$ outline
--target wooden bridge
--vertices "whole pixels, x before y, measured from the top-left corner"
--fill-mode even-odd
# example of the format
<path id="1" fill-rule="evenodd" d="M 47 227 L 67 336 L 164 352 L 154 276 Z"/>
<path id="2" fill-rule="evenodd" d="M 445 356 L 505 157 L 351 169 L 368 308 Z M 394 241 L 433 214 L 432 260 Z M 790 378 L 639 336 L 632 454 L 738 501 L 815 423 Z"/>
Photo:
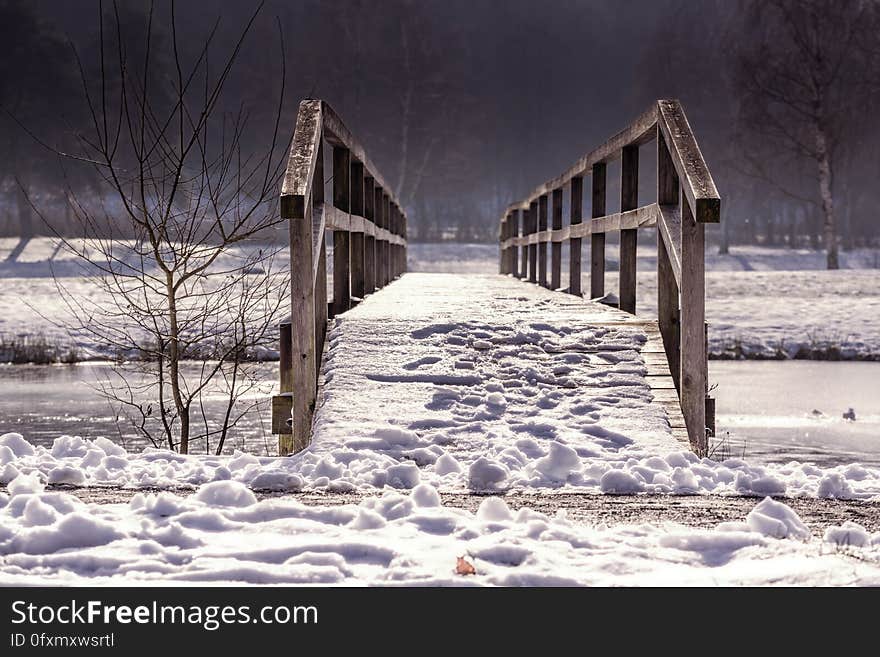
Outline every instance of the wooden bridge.
<path id="1" fill-rule="evenodd" d="M 497 328 L 496 344 L 506 343 L 515 326 L 545 326 L 550 319 L 582 334 L 616 336 L 622 331 L 639 335 L 637 354 L 644 366 L 639 383 L 661 413 L 671 439 L 685 440 L 698 455 L 705 455 L 714 426 L 714 404 L 708 393 L 704 267 L 704 225 L 720 220 L 720 198 L 680 104 L 674 100 L 658 100 L 632 124 L 505 211 L 500 223 L 500 275 L 494 277 L 406 274 L 406 214 L 363 149 L 326 102 L 308 99 L 301 104 L 281 199 L 282 214 L 290 223 L 291 269 L 291 320 L 280 327 L 280 394 L 273 399 L 273 431 L 279 435 L 279 452 L 287 455 L 308 446 L 321 419 L 321 397 L 334 398 L 333 421 L 341 429 L 371 422 L 358 407 L 358 395 L 366 395 L 373 407 L 394 407 L 396 399 L 431 395 L 431 386 L 467 386 L 485 382 L 490 373 L 464 375 L 456 368 L 469 362 L 426 353 L 423 359 L 395 362 L 395 345 L 408 343 L 407 356 L 420 349 L 418 340 L 438 326 L 484 322 L 476 337 Z M 636 315 L 638 232 L 649 228 L 657 231 L 658 318 Z M 656 202 L 639 206 L 639 156 L 642 146 L 656 141 Z M 332 354 L 334 377 L 321 377 L 328 323 L 335 316 L 350 340 L 360 341 L 362 348 Z M 619 288 L 616 302 L 605 290 L 606 234 L 619 232 Z M 606 213 L 608 163 L 620 159 L 620 212 Z M 333 231 L 333 300 L 327 301 L 326 231 Z M 589 297 L 581 289 L 583 239 L 590 239 Z M 331 202 L 325 202 L 325 143 L 332 149 Z M 562 291 L 563 247 L 568 242 L 569 285 Z M 590 178 L 590 219 L 584 220 L 584 178 Z M 582 382 L 579 396 L 602 395 L 602 391 Z M 387 362 L 388 372 L 376 372 L 376 363 Z M 600 341 L 580 350 L 602 350 Z M 470 336 L 471 344 L 486 341 Z"/>

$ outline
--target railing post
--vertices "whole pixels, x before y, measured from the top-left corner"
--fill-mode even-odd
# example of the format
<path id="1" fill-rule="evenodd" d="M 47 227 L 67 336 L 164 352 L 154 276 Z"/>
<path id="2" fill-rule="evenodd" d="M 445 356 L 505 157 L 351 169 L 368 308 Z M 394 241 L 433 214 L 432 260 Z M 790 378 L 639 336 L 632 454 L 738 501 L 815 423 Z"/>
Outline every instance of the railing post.
<path id="1" fill-rule="evenodd" d="M 393 268 L 392 277 L 395 279 L 401 275 L 402 269 L 400 254 L 401 250 L 401 245 L 397 244 L 393 244 L 393 257 L 392 264 Z M 392 216 L 393 220 L 392 224 L 393 228 L 393 233 L 396 237 L 401 235 L 402 214 L 399 206 L 395 203 L 392 208 Z"/>
<path id="2" fill-rule="evenodd" d="M 351 306 L 350 277 L 350 233 L 346 230 L 334 230 L 333 277 L 333 288 L 334 292 L 333 309 L 334 317 L 348 310 Z M 336 208 L 345 213 L 350 213 L 350 152 L 347 148 L 340 146 L 333 146 L 333 203 Z"/>
<path id="3" fill-rule="evenodd" d="M 548 251 L 546 238 L 542 235 L 538 244 L 538 284 L 544 287 L 548 287 L 547 268 L 547 259 Z M 548 198 L 546 193 L 539 197 L 538 206 L 538 224 L 537 229 L 541 234 L 548 229 Z"/>
<path id="4" fill-rule="evenodd" d="M 531 283 L 537 283 L 538 251 L 538 243 L 529 243 L 529 276 L 528 281 Z M 529 235 L 533 234 L 537 231 L 538 203 L 536 200 L 529 203 L 528 218 Z"/>
<path id="5" fill-rule="evenodd" d="M 282 443 L 288 440 L 292 431 L 289 421 L 291 417 L 293 389 L 291 321 L 287 320 L 279 324 L 279 395 L 272 397 L 272 433 L 279 436 L 279 451 L 282 447 Z M 285 446 L 288 454 L 291 446 Z"/>
<path id="6" fill-rule="evenodd" d="M 637 241 L 638 235 L 638 229 L 625 229 L 620 231 L 619 272 L 619 308 L 632 314 L 636 312 Z M 621 196 L 620 209 L 621 213 L 638 207 L 638 193 L 639 149 L 637 145 L 629 145 L 622 148 L 621 167 Z"/>
<path id="7" fill-rule="evenodd" d="M 291 433 L 279 435 L 279 455 L 287 455 L 306 447 L 310 438 L 312 413 L 315 404 L 317 369 L 316 360 L 316 330 L 315 281 L 313 277 L 312 210 L 311 198 L 299 195 L 281 197 L 281 216 L 289 221 L 291 253 L 291 372 L 292 390 Z"/>
<path id="8" fill-rule="evenodd" d="M 604 296 L 605 253 L 605 232 L 591 232 L 591 267 L 590 284 L 591 290 L 590 295 L 592 299 Z M 606 165 L 603 161 L 592 165 L 592 210 L 591 214 L 593 218 L 602 217 L 606 212 Z"/>
<path id="9" fill-rule="evenodd" d="M 351 295 L 359 299 L 363 299 L 365 295 L 365 236 L 363 230 L 350 232 L 351 282 Z M 364 165 L 359 162 L 352 162 L 351 167 L 350 196 L 350 214 L 364 218 Z"/>
<path id="10" fill-rule="evenodd" d="M 658 253 L 657 261 L 658 283 L 658 321 L 669 368 L 676 390 L 680 392 L 680 376 L 681 366 L 680 351 L 681 347 L 680 324 L 680 303 L 678 286 L 670 260 L 669 252 L 658 221 L 657 233 Z M 658 128 L 657 139 L 657 173 L 658 179 L 657 198 L 659 206 L 679 206 L 679 180 L 662 133 Z"/>
<path id="11" fill-rule="evenodd" d="M 386 283 L 384 276 L 385 270 L 384 266 L 385 244 L 384 240 L 377 235 L 375 242 L 375 272 L 376 290 L 384 287 Z M 377 184 L 374 189 L 374 204 L 375 223 L 378 229 L 384 228 L 384 194 L 382 188 Z"/>
<path id="12" fill-rule="evenodd" d="M 529 248 L 528 245 L 524 244 L 520 246 L 520 267 L 519 278 L 524 280 L 528 279 Z M 528 210 L 520 209 L 515 211 L 519 218 L 518 222 L 521 226 L 521 234 L 524 238 L 528 233 Z"/>
<path id="13" fill-rule="evenodd" d="M 570 268 L 569 279 L 569 292 L 574 295 L 581 296 L 581 272 L 582 238 L 570 238 L 570 253 L 569 264 Z M 575 176 L 571 178 L 570 193 L 570 226 L 579 225 L 582 221 L 583 195 L 583 177 Z"/>
<path id="14" fill-rule="evenodd" d="M 705 342 L 705 295 L 704 224 L 696 221 L 686 198 L 682 200 L 681 207 L 682 252 L 681 273 L 681 378 L 680 401 L 688 429 L 689 438 L 694 451 L 700 456 L 705 456 L 708 451 L 705 416 L 708 375 Z"/>
<path id="15" fill-rule="evenodd" d="M 552 241 L 551 248 L 551 266 L 550 289 L 557 290 L 561 287 L 561 265 L 562 241 Z M 562 188 L 555 188 L 552 193 L 552 200 L 551 227 L 554 231 L 562 228 L 563 194 Z"/>
<path id="16" fill-rule="evenodd" d="M 376 241 L 374 236 L 368 234 L 365 236 L 364 251 L 364 294 L 370 294 L 376 291 Z M 375 223 L 374 203 L 375 199 L 375 179 L 367 175 L 364 180 L 364 217 L 368 220 Z"/>
<path id="17" fill-rule="evenodd" d="M 386 285 L 393 281 L 392 264 L 392 244 L 388 241 L 383 242 L 383 279 Z M 387 193 L 383 193 L 383 214 L 384 228 L 390 233 L 392 230 L 392 225 L 391 204 L 390 197 Z"/>
<path id="18" fill-rule="evenodd" d="M 518 257 L 519 246 L 514 245 L 509 248 L 509 273 L 518 278 L 520 277 Z M 515 210 L 510 213 L 508 221 L 509 225 L 509 229 L 508 233 L 510 238 L 515 238 L 519 236 L 519 211 Z"/>
<path id="19" fill-rule="evenodd" d="M 502 276 L 508 273 L 508 249 L 504 244 L 509 234 L 509 226 L 510 214 L 508 213 L 501 222 L 499 234 L 499 242 L 500 246 L 499 255 L 499 272 Z"/>

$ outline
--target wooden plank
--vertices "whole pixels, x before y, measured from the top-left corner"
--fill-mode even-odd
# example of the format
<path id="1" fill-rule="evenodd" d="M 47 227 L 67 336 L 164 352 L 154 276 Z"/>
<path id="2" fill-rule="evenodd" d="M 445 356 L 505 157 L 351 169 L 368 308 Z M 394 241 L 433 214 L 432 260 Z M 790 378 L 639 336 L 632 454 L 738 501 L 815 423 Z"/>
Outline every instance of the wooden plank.
<path id="1" fill-rule="evenodd" d="M 281 200 L 281 211 L 284 218 L 291 212 L 285 209 L 286 198 L 296 196 L 305 197 L 310 194 L 315 176 L 316 165 L 322 139 L 323 114 L 321 100 L 305 100 L 300 103 L 298 111 L 293 138 L 282 185 Z"/>
<path id="2" fill-rule="evenodd" d="M 665 250 L 674 279 L 677 285 L 681 285 L 682 252 L 681 239 L 682 234 L 681 227 L 681 218 L 678 206 L 668 205 L 659 206 L 658 219 L 658 243 L 663 242 Z"/>
<path id="3" fill-rule="evenodd" d="M 547 254 L 548 256 L 547 244 L 551 238 L 548 232 L 548 197 L 545 193 L 538 198 L 538 229 L 540 236 L 537 246 L 538 252 L 538 284 L 544 287 L 548 287 L 547 266 Z"/>
<path id="4" fill-rule="evenodd" d="M 590 295 L 592 299 L 604 296 L 605 255 L 605 234 L 593 232 L 591 236 L 591 254 Z M 606 211 L 606 165 L 603 161 L 592 165 L 592 214 L 593 218 L 605 216 Z"/>
<path id="5" fill-rule="evenodd" d="M 720 221 L 720 198 L 713 180 L 679 101 L 675 100 L 658 100 L 658 125 L 666 143 L 692 214 L 698 223 L 716 223 Z"/>
<path id="6" fill-rule="evenodd" d="M 570 241 L 569 270 L 569 293 L 578 297 L 582 295 L 581 286 L 582 238 L 571 236 Z M 570 228 L 582 226 L 583 206 L 583 176 L 572 176 L 570 184 Z"/>

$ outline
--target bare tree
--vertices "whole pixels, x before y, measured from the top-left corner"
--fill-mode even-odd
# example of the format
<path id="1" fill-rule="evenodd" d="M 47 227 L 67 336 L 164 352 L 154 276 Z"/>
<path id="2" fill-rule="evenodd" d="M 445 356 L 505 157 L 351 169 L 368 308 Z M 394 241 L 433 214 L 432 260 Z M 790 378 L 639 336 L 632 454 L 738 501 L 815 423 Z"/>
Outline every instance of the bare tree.
<path id="1" fill-rule="evenodd" d="M 218 30 L 219 18 L 196 48 L 181 37 L 174 2 L 170 2 L 168 52 L 158 54 L 157 17 L 152 4 L 141 27 L 132 35 L 114 3 L 108 17 L 100 13 L 100 79 L 92 83 L 78 61 L 92 128 L 78 136 L 82 152 L 65 156 L 95 168 L 109 191 L 99 204 L 72 196 L 79 238 L 58 237 L 83 265 L 83 274 L 100 294 L 86 297 L 57 278 L 59 293 L 69 312 L 68 328 L 118 356 L 113 378 L 100 386 L 104 394 L 123 409 L 137 431 L 154 444 L 188 453 L 196 441 L 220 454 L 229 433 L 256 402 L 252 392 L 259 381 L 251 361 L 272 346 L 271 328 L 280 319 L 288 286 L 286 266 L 275 258 L 279 248 L 266 244 L 281 221 L 277 209 L 278 187 L 289 142 L 279 137 L 284 83 L 282 42 L 280 91 L 273 123 L 259 126 L 267 135 L 251 140 L 248 109 L 224 104 L 223 92 L 243 43 L 263 5 L 256 8 L 229 51 L 215 61 L 212 45 Z M 142 39 L 142 59 L 134 62 L 127 54 L 126 44 Z M 220 413 L 206 409 L 209 400 L 224 399 Z M 170 69 L 156 71 L 165 57 Z M 120 229 L 133 239 L 116 239 Z"/>
<path id="2" fill-rule="evenodd" d="M 832 3 L 821 0 L 763 0 L 750 3 L 748 29 L 755 39 L 754 47 L 745 47 L 739 58 L 737 82 L 741 94 L 741 118 L 748 132 L 784 151 L 793 159 L 804 159 L 813 163 L 817 193 L 824 219 L 823 234 L 829 270 L 838 268 L 838 233 L 834 193 L 835 155 L 850 126 L 854 125 L 865 111 L 863 90 L 877 74 L 862 47 L 865 42 L 877 39 L 876 4 L 862 0 L 848 0 Z M 776 181 L 773 165 L 762 157 L 767 154 L 765 149 L 752 160 L 758 175 Z M 790 196 L 803 198 L 794 190 Z"/>

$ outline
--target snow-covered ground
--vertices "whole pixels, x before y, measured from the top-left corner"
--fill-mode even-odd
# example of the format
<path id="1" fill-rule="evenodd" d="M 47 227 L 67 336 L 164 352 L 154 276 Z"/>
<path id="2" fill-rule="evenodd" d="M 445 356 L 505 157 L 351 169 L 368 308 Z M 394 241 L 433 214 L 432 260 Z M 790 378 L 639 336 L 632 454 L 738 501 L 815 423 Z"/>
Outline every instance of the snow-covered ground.
<path id="1" fill-rule="evenodd" d="M 880 359 L 880 250 L 860 249 L 841 254 L 841 271 L 826 271 L 824 252 L 810 250 L 735 246 L 724 256 L 711 247 L 706 256 L 706 312 L 710 327 L 709 337 L 710 357 L 717 358 L 800 358 Z M 493 245 L 414 244 L 409 246 L 409 267 L 413 271 L 496 273 L 498 265 L 498 247 Z M 639 313 L 657 316 L 656 260 L 653 247 L 645 246 L 639 249 L 637 304 Z M 616 292 L 618 282 L 616 245 L 610 243 L 607 248 L 606 292 Z M 562 287 L 568 286 L 567 248 L 563 248 Z M 589 275 L 583 275 L 582 289 L 589 290 Z"/>
<path id="2" fill-rule="evenodd" d="M 823 252 L 755 247 L 732 247 L 729 255 L 719 256 L 714 249 L 707 252 L 707 317 L 710 323 L 710 354 L 716 358 L 758 358 L 833 357 L 847 359 L 880 359 L 880 251 L 863 249 L 841 254 L 843 270 L 829 272 L 823 269 Z M 62 276 L 65 289 L 84 298 L 95 293 L 81 276 L 79 267 L 65 252 L 56 252 L 49 237 L 32 239 L 16 263 L 1 262 L 17 241 L 6 237 L 0 240 L 0 275 L 4 287 L 0 299 L 0 336 L 42 335 L 59 344 L 77 343 L 82 356 L 90 353 L 89 341 L 69 336 L 49 320 L 63 313 L 52 272 Z M 498 247 L 493 244 L 414 244 L 409 245 L 408 265 L 411 272 L 497 273 Z M 638 304 L 640 313 L 653 314 L 656 310 L 656 259 L 649 245 L 639 251 Z M 606 291 L 616 291 L 616 247 L 609 243 Z M 567 249 L 563 249 L 563 286 L 567 286 Z M 589 289 L 588 275 L 584 277 L 583 289 Z"/>
<path id="3" fill-rule="evenodd" d="M 129 504 L 87 505 L 64 492 L 45 492 L 35 476 L 19 475 L 0 498 L 0 585 L 202 583 L 362 585 L 499 585 L 503 586 L 791 584 L 804 585 L 880 585 L 880 536 L 854 523 L 827 527 L 821 539 L 813 536 L 790 507 L 768 498 L 758 504 L 739 522 L 725 522 L 712 529 L 697 529 L 678 524 L 593 526 L 569 521 L 563 514 L 552 517 L 524 508 L 513 512 L 501 498 L 485 498 L 476 513 L 442 506 L 436 489 L 424 483 L 407 492 L 389 492 L 354 505 L 308 507 L 294 500 L 280 498 L 258 501 L 244 485 L 228 481 L 207 484 L 186 498 L 169 493 L 136 495 Z"/>

